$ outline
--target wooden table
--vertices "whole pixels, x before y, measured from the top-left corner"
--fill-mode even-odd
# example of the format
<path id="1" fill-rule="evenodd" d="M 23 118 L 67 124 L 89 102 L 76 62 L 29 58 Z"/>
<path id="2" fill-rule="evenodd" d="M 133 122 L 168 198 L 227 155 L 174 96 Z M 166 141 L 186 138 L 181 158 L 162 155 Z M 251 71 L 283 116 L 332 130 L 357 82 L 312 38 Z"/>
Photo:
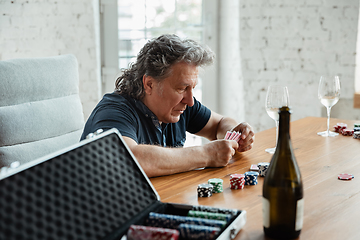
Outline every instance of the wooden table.
<path id="1" fill-rule="evenodd" d="M 305 209 L 304 214 L 304 224 L 299 239 L 360 239 L 360 141 L 349 136 L 325 137 L 317 136 L 317 132 L 326 130 L 326 118 L 307 117 L 303 119 L 292 122 L 290 126 L 291 136 L 294 152 L 301 171 L 304 188 Z M 263 178 L 259 177 L 258 185 L 248 186 L 241 190 L 230 190 L 229 185 L 229 175 L 235 173 L 242 173 L 249 171 L 249 167 L 260 162 L 270 162 L 272 155 L 263 150 L 275 146 L 275 128 L 257 133 L 253 149 L 244 153 L 237 153 L 228 166 L 221 168 L 212 168 L 187 172 L 163 177 L 151 178 L 152 183 L 159 194 L 162 202 L 167 202 L 196 205 L 205 205 L 217 207 L 238 209 L 247 211 L 247 222 L 235 239 L 266 239 L 263 232 L 262 219 L 262 194 Z M 224 180 L 224 193 L 215 194 L 209 198 L 197 198 L 197 185 L 206 182 L 211 178 L 220 178 Z M 351 173 L 356 177 L 349 181 L 338 180 L 337 176 L 341 173 Z M 335 119 L 330 119 L 330 127 L 339 122 L 347 123 L 349 128 L 353 128 L 354 121 Z"/>

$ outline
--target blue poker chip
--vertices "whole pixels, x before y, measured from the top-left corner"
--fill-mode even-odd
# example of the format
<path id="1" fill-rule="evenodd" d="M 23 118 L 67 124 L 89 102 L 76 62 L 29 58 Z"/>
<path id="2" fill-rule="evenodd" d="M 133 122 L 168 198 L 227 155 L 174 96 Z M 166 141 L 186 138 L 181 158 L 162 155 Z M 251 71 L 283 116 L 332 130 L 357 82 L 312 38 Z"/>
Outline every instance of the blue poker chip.
<path id="1" fill-rule="evenodd" d="M 258 172 L 248 171 L 250 172 L 245 172 L 245 185 L 257 185 L 258 183 L 257 178 L 259 175 L 259 173 Z"/>
<path id="2" fill-rule="evenodd" d="M 245 185 L 257 185 L 258 183 L 258 181 L 256 180 L 248 180 L 250 181 L 245 181 Z"/>
<path id="3" fill-rule="evenodd" d="M 260 174 L 258 172 L 250 171 L 249 172 L 245 172 L 245 176 L 257 176 Z"/>

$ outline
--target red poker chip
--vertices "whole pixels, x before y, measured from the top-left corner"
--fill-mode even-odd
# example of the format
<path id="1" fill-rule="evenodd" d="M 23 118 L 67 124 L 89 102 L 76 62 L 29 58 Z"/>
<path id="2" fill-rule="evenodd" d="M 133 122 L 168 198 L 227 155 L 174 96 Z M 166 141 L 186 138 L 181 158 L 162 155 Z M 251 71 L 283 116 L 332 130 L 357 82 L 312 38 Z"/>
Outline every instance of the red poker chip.
<path id="1" fill-rule="evenodd" d="M 336 127 L 337 125 L 337 128 L 347 128 L 347 124 L 345 123 L 337 123 Z"/>
<path id="2" fill-rule="evenodd" d="M 354 178 L 355 177 L 351 174 L 343 173 L 338 175 L 338 179 L 343 180 L 350 180 Z"/>
<path id="3" fill-rule="evenodd" d="M 350 129 L 343 129 L 342 131 L 342 135 L 347 136 L 352 136 L 354 134 L 354 130 Z"/>
<path id="4" fill-rule="evenodd" d="M 238 179 L 245 178 L 245 175 L 243 174 L 231 174 L 230 176 L 230 180 L 233 179 Z"/>

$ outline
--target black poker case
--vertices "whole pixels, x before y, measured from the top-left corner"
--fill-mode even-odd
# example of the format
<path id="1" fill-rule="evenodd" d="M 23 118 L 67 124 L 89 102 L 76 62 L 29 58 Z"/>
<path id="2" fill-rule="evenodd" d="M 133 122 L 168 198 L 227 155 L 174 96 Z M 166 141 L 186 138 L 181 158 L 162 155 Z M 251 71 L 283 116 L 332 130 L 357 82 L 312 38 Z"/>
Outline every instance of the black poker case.
<path id="1" fill-rule="evenodd" d="M 124 239 L 128 229 L 131 224 L 143 225 L 149 212 L 154 212 L 186 216 L 193 206 L 189 205 L 161 202 L 159 196 L 146 175 L 116 129 L 112 129 L 67 148 L 29 163 L 14 167 L 2 168 L 0 172 L 0 240 L 15 240 L 56 239 L 117 240 Z M 237 213 L 215 239 L 233 239 L 244 225 L 246 221 L 246 211 L 236 210 Z"/>

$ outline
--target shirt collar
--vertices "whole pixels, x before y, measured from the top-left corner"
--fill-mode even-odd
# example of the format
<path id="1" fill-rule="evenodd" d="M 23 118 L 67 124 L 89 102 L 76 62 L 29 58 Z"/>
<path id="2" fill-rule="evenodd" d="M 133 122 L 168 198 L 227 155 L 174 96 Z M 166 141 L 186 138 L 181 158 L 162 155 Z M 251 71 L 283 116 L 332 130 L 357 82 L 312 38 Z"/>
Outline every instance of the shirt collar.
<path id="1" fill-rule="evenodd" d="M 143 113 L 146 117 L 151 118 L 152 121 L 154 125 L 157 129 L 162 130 L 161 124 L 160 123 L 157 117 L 142 101 L 134 99 L 136 107 Z"/>

